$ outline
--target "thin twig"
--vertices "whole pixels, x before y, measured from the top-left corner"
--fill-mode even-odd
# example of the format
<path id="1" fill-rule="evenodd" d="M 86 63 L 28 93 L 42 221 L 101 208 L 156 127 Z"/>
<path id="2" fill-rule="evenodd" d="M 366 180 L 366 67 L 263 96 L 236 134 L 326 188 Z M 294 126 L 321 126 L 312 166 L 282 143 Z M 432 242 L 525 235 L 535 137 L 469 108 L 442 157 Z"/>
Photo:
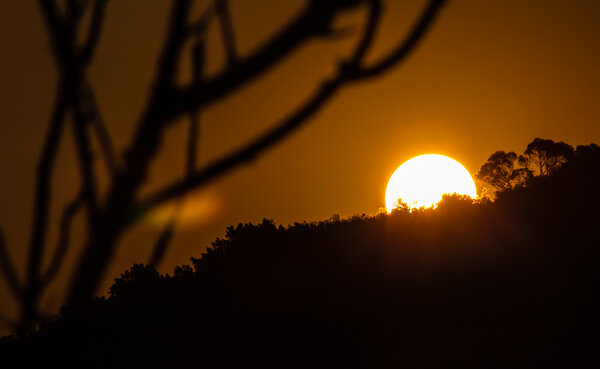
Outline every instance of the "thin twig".
<path id="1" fill-rule="evenodd" d="M 99 108 L 93 91 L 83 76 L 82 78 L 82 88 L 85 92 L 85 102 L 88 109 L 86 116 L 89 121 L 98 141 L 103 158 L 109 173 L 114 177 L 117 173 L 118 169 L 118 164 L 113 143 Z"/>
<path id="2" fill-rule="evenodd" d="M 157 240 L 150 259 L 149 264 L 158 267 L 161 262 L 172 239 L 183 208 L 183 194 L 176 199 L 175 207 L 171 216 L 162 232 Z M 185 178 L 188 178 L 194 174 L 196 165 L 196 160 L 199 138 L 199 119 L 197 110 L 195 109 L 190 113 L 189 120 L 189 129 L 186 156 Z M 202 76 L 202 71 L 204 63 L 204 41 L 203 36 L 198 36 L 192 55 L 193 83 L 200 83 Z"/>
<path id="3" fill-rule="evenodd" d="M 75 96 L 72 125 L 73 133 L 82 182 L 82 190 L 86 205 L 88 222 L 88 231 L 92 233 L 98 217 L 98 203 L 95 176 L 93 170 L 93 154 L 87 130 L 87 122 L 85 117 L 81 110 L 81 103 L 78 96 Z"/>
<path id="4" fill-rule="evenodd" d="M 83 66 L 90 64 L 93 58 L 99 40 L 106 8 L 108 0 L 95 0 L 89 28 L 86 39 L 81 49 L 80 58 Z"/>
<path id="5" fill-rule="evenodd" d="M 6 244 L 4 234 L 0 229 L 0 269 L 2 270 L 2 274 L 8 286 L 9 290 L 15 299 L 20 300 L 22 297 L 22 287 L 15 269 L 8 251 Z"/>
<path id="6" fill-rule="evenodd" d="M 367 17 L 367 20 L 362 37 L 359 41 L 353 56 L 348 64 L 359 65 L 365 56 L 374 39 L 376 30 L 380 20 L 382 5 L 380 0 L 369 0 L 368 3 L 369 9 Z"/>
<path id="7" fill-rule="evenodd" d="M 186 28 L 189 35 L 196 35 L 205 33 L 209 23 L 218 15 L 216 2 L 212 2 L 207 8 L 200 18 L 195 21 L 190 23 Z"/>
<path id="8" fill-rule="evenodd" d="M 63 211 L 60 224 L 59 237 L 55 251 L 47 270 L 40 278 L 40 288 L 44 288 L 46 286 L 54 279 L 58 272 L 63 261 L 69 245 L 71 225 L 74 218 L 83 205 L 85 200 L 84 191 L 80 191 L 79 193 L 73 201 L 67 205 Z"/>
<path id="9" fill-rule="evenodd" d="M 230 68 L 237 64 L 237 58 L 238 60 L 236 49 L 235 38 L 231 16 L 229 6 L 229 2 L 226 0 L 216 0 L 216 7 L 220 17 L 221 31 L 227 60 Z"/>
<path id="10" fill-rule="evenodd" d="M 64 128 L 65 118 L 68 103 L 65 88 L 61 85 L 51 119 L 50 127 L 40 159 L 37 170 L 36 185 L 31 236 L 28 253 L 28 259 L 25 283 L 22 296 L 22 315 L 20 327 L 20 335 L 27 331 L 36 313 L 35 308 L 39 292 L 37 284 L 43 251 L 46 242 L 51 191 L 51 179 L 62 132 Z"/>
<path id="11" fill-rule="evenodd" d="M 398 46 L 377 62 L 367 68 L 362 68 L 359 75 L 355 78 L 367 78 L 379 75 L 389 70 L 391 66 L 395 65 L 399 62 L 407 57 L 410 52 L 414 50 L 416 46 L 423 38 L 426 33 L 430 28 L 442 8 L 445 4 L 447 0 L 431 0 L 419 18 L 417 22 L 413 27 L 411 31 L 404 40 L 400 42 Z"/>
<path id="12" fill-rule="evenodd" d="M 161 232 L 154 247 L 152 254 L 148 263 L 157 267 L 159 266 L 173 237 L 177 223 L 179 219 L 180 214 L 182 207 L 182 203 L 181 199 L 178 199 L 174 211 L 172 215 L 168 221 L 165 227 Z"/>

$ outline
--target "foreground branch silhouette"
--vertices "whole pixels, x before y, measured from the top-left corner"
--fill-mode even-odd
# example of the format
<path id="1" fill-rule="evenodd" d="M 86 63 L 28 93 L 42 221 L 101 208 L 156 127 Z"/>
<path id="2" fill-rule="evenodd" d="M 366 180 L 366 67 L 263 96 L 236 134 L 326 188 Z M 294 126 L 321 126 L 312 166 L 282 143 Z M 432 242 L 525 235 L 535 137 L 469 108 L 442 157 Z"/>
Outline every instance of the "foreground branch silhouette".
<path id="1" fill-rule="evenodd" d="M 134 135 L 121 156 L 117 156 L 95 99 L 93 89 L 86 75 L 99 42 L 107 6 L 107 0 L 85 1 L 67 1 L 60 7 L 58 1 L 39 0 L 39 6 L 45 22 L 59 76 L 55 103 L 42 153 L 38 164 L 32 226 L 25 280 L 19 281 L 6 246 L 0 236 L 0 266 L 12 294 L 19 301 L 21 314 L 15 328 L 20 335 L 26 335 L 40 318 L 38 303 L 45 289 L 60 269 L 69 243 L 71 220 L 80 210 L 85 212 L 86 234 L 81 257 L 72 276 L 66 303 L 72 305 L 84 302 L 93 297 L 123 233 L 150 211 L 167 202 L 181 199 L 189 191 L 204 185 L 243 164 L 249 162 L 302 126 L 343 87 L 351 83 L 363 81 L 385 73 L 405 59 L 427 32 L 444 4 L 445 0 L 430 0 L 410 31 L 382 56 L 369 64 L 365 62 L 379 26 L 383 5 L 380 0 L 362 0 L 308 1 L 302 11 L 261 46 L 245 57 L 236 51 L 234 21 L 231 17 L 228 1 L 215 1 L 199 19 L 191 19 L 193 0 L 176 0 L 172 2 L 166 34 L 153 83 L 141 116 L 135 124 Z M 142 199 L 138 193 L 147 181 L 150 167 L 155 160 L 166 130 L 180 118 L 189 116 L 191 121 L 189 153 L 198 145 L 198 116 L 205 107 L 223 99 L 268 72 L 286 57 L 315 38 L 328 38 L 337 33 L 332 24 L 334 19 L 345 11 L 365 9 L 365 24 L 351 56 L 340 63 L 334 77 L 320 84 L 314 94 L 263 134 L 248 141 L 246 145 L 203 167 L 196 168 L 194 155 L 188 155 L 185 176 Z M 61 140 L 67 126 L 72 129 L 82 187 L 63 212 L 58 243 L 48 270 L 41 270 L 47 240 L 52 177 Z M 203 75 L 206 29 L 211 22 L 218 22 L 222 33 L 227 63 L 225 70 L 213 76 Z M 158 240 L 151 262 L 158 264 L 164 254 L 176 222 L 175 216 Z M 95 156 L 101 158 L 110 173 L 107 193 L 100 193 L 94 165 Z M 178 66 L 188 58 L 192 64 L 193 79 L 184 86 L 177 84 Z M 185 46 L 191 43 L 193 52 L 187 55 Z M 98 143 L 99 153 L 93 152 L 94 142 Z"/>

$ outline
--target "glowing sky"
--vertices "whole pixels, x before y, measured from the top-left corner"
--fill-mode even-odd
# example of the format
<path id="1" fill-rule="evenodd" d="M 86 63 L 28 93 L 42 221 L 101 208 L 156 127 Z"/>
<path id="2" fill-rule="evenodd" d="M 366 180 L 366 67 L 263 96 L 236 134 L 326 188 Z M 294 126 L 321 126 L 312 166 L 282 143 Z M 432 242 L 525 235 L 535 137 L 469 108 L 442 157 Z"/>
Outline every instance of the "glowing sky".
<path id="1" fill-rule="evenodd" d="M 446 8 L 425 41 L 405 63 L 379 79 L 344 89 L 304 129 L 251 164 L 212 184 L 192 197 L 201 207 L 199 220 L 183 224 L 165 260 L 164 271 L 187 261 L 190 256 L 199 256 L 204 247 L 232 224 L 271 218 L 280 223 L 325 219 L 336 213 L 343 217 L 359 213 L 373 214 L 384 205 L 384 194 L 388 178 L 399 165 L 413 156 L 433 152 L 455 158 L 473 174 L 492 152 L 499 149 L 521 151 L 536 136 L 578 144 L 599 143 L 600 49 L 600 1 L 585 0 L 455 0 Z M 1 1 L 0 6 L 0 82 L 0 164 L 3 176 L 0 189 L 0 223 L 12 252 L 22 267 L 30 220 L 34 170 L 51 107 L 57 77 L 35 1 Z M 97 56 L 90 77 L 117 147 L 123 148 L 144 102 L 164 32 L 167 2 L 111 1 Z M 251 135 L 263 130 L 301 101 L 327 75 L 352 43 L 348 40 L 311 43 L 263 79 L 202 114 L 201 160 L 215 157 L 244 142 Z M 238 43 L 243 56 L 294 13 L 303 1 L 242 1 L 233 1 L 233 16 L 238 28 Z M 126 236 L 106 283 L 134 262 L 145 261 L 158 228 L 154 217 L 141 224 Z M 152 187 L 171 180 L 183 172 L 182 142 L 186 129 L 181 125 L 170 130 L 161 157 L 152 171 Z M 382 50 L 403 33 L 422 5 L 419 1 L 392 1 L 385 14 L 385 26 L 378 39 L 376 50 Z M 53 207 L 54 215 L 79 185 L 69 137 L 61 148 L 54 188 L 56 195 Z M 56 309 L 61 293 L 53 292 L 47 302 L 49 309 Z M 213 72 L 223 65 L 218 57 L 208 63 Z M 5 301 L 6 287 L 0 283 L 0 300 Z M 339 23 L 352 23 L 357 17 L 350 16 Z M 221 51 L 213 46 L 213 54 Z"/>

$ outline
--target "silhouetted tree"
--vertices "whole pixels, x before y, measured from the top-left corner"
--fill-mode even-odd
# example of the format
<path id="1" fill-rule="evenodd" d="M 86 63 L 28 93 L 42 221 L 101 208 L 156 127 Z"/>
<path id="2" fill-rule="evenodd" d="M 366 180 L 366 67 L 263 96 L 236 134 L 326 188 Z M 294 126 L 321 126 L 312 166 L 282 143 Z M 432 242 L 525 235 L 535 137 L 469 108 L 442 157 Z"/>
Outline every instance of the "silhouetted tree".
<path id="1" fill-rule="evenodd" d="M 525 184 L 530 179 L 532 175 L 531 171 L 526 168 L 515 168 L 515 163 L 517 159 L 516 153 L 499 150 L 499 151 L 494 152 L 482 166 L 476 175 L 476 178 L 494 187 L 496 191 L 501 191 Z"/>
<path id="2" fill-rule="evenodd" d="M 135 265 L 115 280 L 110 296 L 63 309 L 55 322 L 45 324 L 29 338 L 0 338 L 0 361 L 4 368 L 66 367 L 139 368 L 191 367 L 222 368 L 490 368 L 598 368 L 597 332 L 600 325 L 597 289 L 600 278 L 599 197 L 594 195 L 600 183 L 600 151 L 590 145 L 549 175 L 537 177 L 526 186 L 501 191 L 494 202 L 481 202 L 457 195 L 445 195 L 437 208 L 413 212 L 401 211 L 317 222 L 298 222 L 283 228 L 270 220 L 232 226 L 189 266 L 178 267 L 172 275 L 160 275 L 153 266 Z"/>
<path id="3" fill-rule="evenodd" d="M 425 35 L 445 1 L 430 0 L 405 37 L 378 56 L 372 54 L 373 40 L 380 27 L 383 4 L 381 0 L 354 0 L 310 1 L 286 24 L 260 46 L 243 57 L 236 49 L 234 23 L 226 0 L 214 0 L 199 17 L 192 16 L 193 0 L 173 0 L 153 83 L 141 115 L 133 127 L 134 134 L 121 155 L 116 155 L 87 74 L 99 42 L 108 0 L 79 0 L 66 1 L 38 0 L 57 67 L 58 79 L 55 102 L 37 171 L 32 228 L 24 281 L 20 279 L 10 259 L 4 239 L 0 234 L 0 268 L 14 298 L 19 301 L 21 314 L 16 328 L 24 335 L 39 318 L 38 303 L 45 289 L 60 269 L 68 246 L 72 220 L 78 212 L 85 212 L 85 241 L 68 289 L 67 303 L 73 305 L 92 298 L 123 233 L 150 211 L 169 201 L 178 201 L 187 193 L 252 160 L 301 126 L 329 101 L 342 87 L 380 75 L 403 61 Z M 317 86 L 315 93 L 296 108 L 291 110 L 270 129 L 244 146 L 202 167 L 197 167 L 195 156 L 198 138 L 198 115 L 209 105 L 218 102 L 264 75 L 288 56 L 310 41 L 316 39 L 327 39 L 340 34 L 333 25 L 340 14 L 353 10 L 363 11 L 364 24 L 350 56 L 340 62 L 332 77 Z M 47 270 L 42 268 L 42 259 L 47 242 L 52 176 L 61 139 L 68 127 L 73 131 L 82 186 L 62 213 L 59 240 Z M 149 194 L 141 194 L 141 189 L 147 182 L 151 164 L 155 162 L 167 128 L 189 116 L 186 169 L 181 178 Z M 206 75 L 204 68 L 207 55 L 205 44 L 207 28 L 215 22 L 222 33 L 227 66 L 216 75 Z M 154 264 L 160 261 L 174 230 L 176 219 L 175 215 L 160 236 L 150 260 Z M 106 191 L 101 193 L 94 158 L 101 158 L 109 174 Z M 190 81 L 178 83 L 178 66 L 189 61 L 193 73 Z"/>
<path id="4" fill-rule="evenodd" d="M 573 156 L 574 150 L 572 146 L 563 142 L 554 142 L 553 140 L 536 138 L 530 143 L 529 143 L 523 155 L 519 156 L 519 163 L 527 168 L 534 168 L 540 176 L 545 176 L 550 174 Z"/>
<path id="5" fill-rule="evenodd" d="M 588 145 L 577 145 L 576 147 L 575 154 L 580 157 L 584 156 L 586 157 L 600 154 L 600 146 L 597 145 L 593 143 L 592 143 Z"/>

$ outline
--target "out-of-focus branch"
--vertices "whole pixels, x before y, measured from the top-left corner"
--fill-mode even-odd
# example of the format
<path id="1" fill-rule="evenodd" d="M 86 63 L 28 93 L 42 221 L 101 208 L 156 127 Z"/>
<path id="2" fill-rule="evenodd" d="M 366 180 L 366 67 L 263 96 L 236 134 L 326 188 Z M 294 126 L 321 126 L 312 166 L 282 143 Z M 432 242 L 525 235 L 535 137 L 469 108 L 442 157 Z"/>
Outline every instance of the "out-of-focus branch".
<path id="1" fill-rule="evenodd" d="M 192 84 L 188 87 L 175 87 L 174 82 L 174 72 L 181 53 L 184 42 L 191 35 L 186 15 L 190 5 L 188 0 L 179 0 L 174 3 L 169 23 L 169 28 L 159 63 L 159 67 L 151 96 L 136 131 L 132 142 L 126 151 L 124 171 L 129 174 L 127 182 L 116 185 L 113 197 L 122 203 L 125 198 L 130 198 L 147 176 L 148 164 L 156 154 L 164 131 L 174 119 L 226 96 L 232 91 L 260 75 L 311 38 L 328 32 L 332 20 L 336 14 L 350 7 L 356 7 L 360 2 L 351 1 L 321 2 L 312 2 L 293 20 L 264 45 L 247 58 L 239 62 L 236 67 L 210 79 L 203 79 L 201 84 Z"/>
<path id="2" fill-rule="evenodd" d="M 102 220 L 98 225 L 97 234 L 88 238 L 69 293 L 68 303 L 76 303 L 89 299 L 95 292 L 107 264 L 114 253 L 117 241 L 125 229 L 151 209 L 168 201 L 176 199 L 192 189 L 204 184 L 249 161 L 288 136 L 314 114 L 344 85 L 384 72 L 403 59 L 416 45 L 425 33 L 444 1 L 440 0 L 431 0 L 424 14 L 405 42 L 401 43 L 377 63 L 368 68 L 361 66 L 369 46 L 360 46 L 373 38 L 378 17 L 374 10 L 378 2 L 365 0 L 310 1 L 303 11 L 262 46 L 220 74 L 183 87 L 177 86 L 175 76 L 185 44 L 193 33 L 188 20 L 190 0 L 175 0 L 173 4 L 166 39 L 163 46 L 154 83 L 145 109 L 137 126 L 132 140 L 126 151 L 122 174 L 116 177 L 108 192 Z M 367 25 L 357 47 L 355 55 L 346 62 L 341 64 L 337 75 L 323 84 L 311 97 L 273 128 L 241 148 L 199 170 L 192 175 L 161 190 L 141 201 L 137 200 L 140 188 L 146 181 L 150 164 L 157 154 L 166 128 L 180 117 L 225 97 L 263 74 L 313 37 L 326 37 L 331 34 L 332 20 L 343 11 L 365 4 L 372 4 L 369 18 L 372 25 Z"/>
<path id="3" fill-rule="evenodd" d="M 73 201 L 67 205 L 63 211 L 60 224 L 59 236 L 56 248 L 47 270 L 40 278 L 40 288 L 44 288 L 46 286 L 54 279 L 58 272 L 66 254 L 69 245 L 71 225 L 74 218 L 84 204 L 85 199 L 84 192 L 81 190 Z"/>
<path id="4" fill-rule="evenodd" d="M 25 332 L 36 314 L 35 309 L 36 302 L 40 292 L 37 284 L 43 251 L 46 240 L 48 224 L 48 218 L 51 190 L 51 179 L 62 132 L 64 128 L 68 106 L 67 93 L 62 85 L 59 90 L 50 122 L 50 128 L 47 134 L 44 145 L 37 168 L 34 199 L 33 218 L 28 255 L 25 284 L 22 296 L 22 314 L 20 328 L 20 335 Z"/>
<path id="5" fill-rule="evenodd" d="M 80 59 L 83 65 L 88 65 L 92 61 L 100 36 L 103 23 L 106 7 L 108 0 L 94 0 L 94 5 L 92 9 L 91 21 L 86 38 L 81 48 Z"/>
<path id="6" fill-rule="evenodd" d="M 216 0 L 216 5 L 217 11 L 220 15 L 220 19 L 221 31 L 227 60 L 230 68 L 232 68 L 237 62 L 237 55 L 236 48 L 234 31 L 230 13 L 229 4 L 228 0 Z"/>
<path id="7" fill-rule="evenodd" d="M 186 173 L 186 177 L 190 177 L 194 175 L 196 164 L 196 157 L 198 148 L 199 134 L 200 129 L 199 124 L 198 112 L 195 111 L 190 114 L 189 134 L 187 148 Z"/>
<path id="8" fill-rule="evenodd" d="M 99 144 L 101 153 L 109 173 L 114 177 L 117 173 L 118 169 L 118 164 L 113 143 L 99 108 L 94 94 L 87 80 L 82 76 L 81 86 L 83 94 L 85 109 L 84 115 L 86 120 L 90 123 L 92 129 L 95 134 Z"/>
<path id="9" fill-rule="evenodd" d="M 176 199 L 175 207 L 171 216 L 158 238 L 148 264 L 158 267 L 163 258 L 172 239 L 183 207 L 183 194 Z M 199 114 L 196 108 L 190 112 L 189 119 L 189 129 L 186 153 L 185 178 L 188 178 L 194 174 L 199 140 Z M 204 65 L 205 63 L 205 50 L 204 33 L 197 34 L 191 57 L 193 83 L 198 84 L 202 83 Z"/>
<path id="10" fill-rule="evenodd" d="M 191 0 L 175 0 L 172 5 L 167 34 L 160 56 L 155 80 L 149 97 L 149 101 L 136 128 L 133 141 L 125 151 L 124 171 L 128 178 L 115 184 L 109 196 L 109 201 L 121 201 L 129 200 L 140 185 L 145 181 L 149 163 L 156 154 L 164 131 L 168 124 L 165 115 L 166 107 L 174 104 L 175 76 L 179 59 L 183 50 L 184 43 L 190 34 L 187 25 Z"/>
<path id="11" fill-rule="evenodd" d="M 85 1 L 77 0 L 66 0 L 65 3 L 66 4 L 65 9 L 65 23 L 71 28 L 73 32 L 76 32 L 81 21 L 81 19 L 87 5 Z"/>
<path id="12" fill-rule="evenodd" d="M 199 107 L 223 98 L 239 87 L 258 77 L 275 64 L 295 50 L 302 44 L 314 37 L 330 35 L 330 25 L 335 15 L 342 11 L 358 6 L 360 2 L 311 2 L 301 13 L 263 45 L 247 57 L 238 61 L 234 68 L 230 68 L 218 75 L 204 82 L 202 86 L 193 85 L 177 90 L 166 119 L 172 120 L 186 113 L 194 106 Z"/>
<path id="13" fill-rule="evenodd" d="M 78 100 L 78 84 L 83 73 L 78 58 L 75 43 L 77 29 L 87 5 L 87 1 L 81 1 L 73 0 L 67 1 L 64 15 L 62 15 L 56 3 L 48 0 L 39 0 L 38 3 L 49 34 L 53 52 L 57 62 L 60 79 L 58 92 L 51 119 L 50 126 L 38 164 L 32 226 L 25 282 L 20 300 L 22 308 L 18 324 L 18 334 L 22 335 L 29 331 L 33 323 L 39 316 L 37 305 L 43 289 L 40 283 L 41 262 L 46 241 L 49 206 L 51 194 L 50 187 L 53 170 L 61 135 L 64 129 L 67 112 L 71 110 L 75 114 L 74 129 L 77 137 L 81 138 L 80 134 L 85 131 L 84 120 L 79 109 L 71 109 L 82 105 Z M 84 184 L 87 184 L 88 195 L 93 192 L 94 180 L 91 176 L 91 154 L 88 148 L 84 157 L 79 157 L 87 173 L 84 177 Z M 78 140 L 82 142 L 80 149 L 85 147 L 89 148 L 89 142 Z M 90 200 L 90 210 L 94 206 Z M 77 126 L 82 127 L 78 132 Z"/>
<path id="14" fill-rule="evenodd" d="M 273 128 L 241 148 L 195 172 L 193 176 L 173 184 L 149 196 L 138 204 L 139 208 L 132 212 L 133 217 L 143 214 L 147 211 L 192 189 L 217 178 L 235 167 L 253 160 L 261 153 L 286 137 L 306 122 L 308 118 L 314 114 L 345 84 L 363 79 L 383 72 L 403 59 L 418 43 L 422 38 L 441 8 L 444 0 L 432 0 L 406 40 L 395 47 L 388 57 L 384 58 L 373 70 L 366 70 L 361 67 L 361 62 L 374 36 L 379 17 L 380 7 L 379 1 L 370 1 L 370 9 L 366 27 L 355 52 L 348 62 L 342 64 L 336 77 L 328 82 L 323 83 L 319 90 L 299 108 Z"/>
<path id="15" fill-rule="evenodd" d="M 186 28 L 188 35 L 194 35 L 203 34 L 206 30 L 209 24 L 217 15 L 217 7 L 215 2 L 212 2 L 207 8 L 203 14 L 197 20 L 190 22 L 190 24 L 186 26 Z"/>
<path id="16" fill-rule="evenodd" d="M 155 87 L 159 89 L 167 89 L 163 92 L 170 93 L 174 86 L 177 68 L 177 64 L 182 53 L 184 44 L 187 38 L 186 26 L 188 22 L 188 16 L 190 12 L 191 0 L 175 0 L 172 8 L 167 37 L 162 54 L 160 58 L 158 74 Z"/>
<path id="17" fill-rule="evenodd" d="M 406 58 L 410 52 L 414 50 L 416 45 L 423 39 L 423 37 L 430 28 L 446 1 L 447 0 L 430 0 L 429 4 L 424 10 L 417 22 L 405 38 L 385 56 L 370 66 L 361 68 L 359 73 L 354 77 L 362 79 L 379 75 L 389 70 L 391 66 L 395 65 Z"/>
<path id="18" fill-rule="evenodd" d="M 366 24 L 363 32 L 362 37 L 359 41 L 351 59 L 348 64 L 353 65 L 360 65 L 373 41 L 380 20 L 382 5 L 380 0 L 368 0 L 368 12 Z"/>
<path id="19" fill-rule="evenodd" d="M 29 286 L 37 280 L 37 273 L 39 269 L 41 248 L 45 240 L 47 229 L 47 220 L 50 197 L 50 180 L 63 128 L 68 105 L 67 94 L 63 81 L 61 81 L 50 122 L 50 128 L 47 134 L 40 158 L 37 168 L 36 187 L 33 214 L 33 222 L 31 232 L 31 236 L 27 277 L 27 283 Z M 60 26 L 57 18 L 58 12 L 54 4 L 48 1 L 39 1 L 43 11 L 44 18 L 53 35 L 57 33 Z"/>
<path id="20" fill-rule="evenodd" d="M 180 216 L 183 209 L 183 193 L 176 199 L 175 207 L 171 216 L 158 238 L 149 261 L 149 264 L 158 267 L 161 262 L 172 239 Z M 189 178 L 194 174 L 196 165 L 196 159 L 199 137 L 199 124 L 198 113 L 195 111 L 190 114 L 188 141 L 186 152 L 186 173 L 185 178 Z"/>
<path id="21" fill-rule="evenodd" d="M 22 288 L 20 283 L 15 269 L 9 254 L 6 244 L 3 232 L 0 229 L 0 269 L 2 270 L 2 274 L 8 286 L 9 290 L 15 299 L 20 300 L 22 296 Z"/>
<path id="22" fill-rule="evenodd" d="M 88 299 L 95 293 L 103 273 L 115 250 L 117 240 L 127 225 L 123 221 L 124 209 L 128 209 L 141 185 L 145 182 L 149 164 L 157 153 L 164 130 L 167 125 L 165 110 L 173 104 L 173 93 L 175 86 L 177 68 L 185 42 L 189 36 L 188 17 L 190 12 L 191 0 L 174 0 L 172 6 L 168 24 L 167 33 L 159 59 L 158 68 L 148 102 L 135 131 L 133 142 L 126 150 L 122 174 L 115 177 L 108 191 L 100 221 L 96 223 L 95 234 L 88 234 L 82 255 L 75 271 L 76 278 L 72 279 L 68 294 L 67 304 L 75 304 Z"/>
<path id="23" fill-rule="evenodd" d="M 85 94 L 81 85 L 83 78 L 83 71 L 74 70 L 73 75 L 69 79 L 71 85 L 70 87 L 73 94 L 72 111 L 72 121 L 71 123 L 79 167 L 82 183 L 82 191 L 86 206 L 88 222 L 88 231 L 93 234 L 98 217 L 98 205 L 96 184 L 96 180 L 93 168 L 94 155 L 92 149 L 87 127 L 88 120 L 84 111 L 84 98 Z M 74 69 L 79 67 L 77 60 L 73 60 L 72 63 Z M 75 58 L 74 52 L 72 57 Z"/>
<path id="24" fill-rule="evenodd" d="M 131 214 L 132 218 L 130 221 L 134 221 L 136 216 L 140 216 L 155 207 L 173 199 L 186 192 L 217 178 L 237 166 L 255 160 L 256 156 L 297 129 L 304 121 L 318 110 L 337 90 L 341 84 L 341 80 L 337 78 L 332 81 L 324 83 L 320 89 L 298 110 L 275 127 L 243 147 L 221 159 L 214 162 L 195 172 L 193 176 L 189 177 L 151 195 L 139 203 L 138 208 Z"/>
<path id="25" fill-rule="evenodd" d="M 161 232 L 154 247 L 152 254 L 149 261 L 149 264 L 158 267 L 160 264 L 172 239 L 175 232 L 176 225 L 178 221 L 182 207 L 182 203 L 180 198 L 175 205 L 174 211 L 172 215 L 167 222 L 164 229 Z"/>

